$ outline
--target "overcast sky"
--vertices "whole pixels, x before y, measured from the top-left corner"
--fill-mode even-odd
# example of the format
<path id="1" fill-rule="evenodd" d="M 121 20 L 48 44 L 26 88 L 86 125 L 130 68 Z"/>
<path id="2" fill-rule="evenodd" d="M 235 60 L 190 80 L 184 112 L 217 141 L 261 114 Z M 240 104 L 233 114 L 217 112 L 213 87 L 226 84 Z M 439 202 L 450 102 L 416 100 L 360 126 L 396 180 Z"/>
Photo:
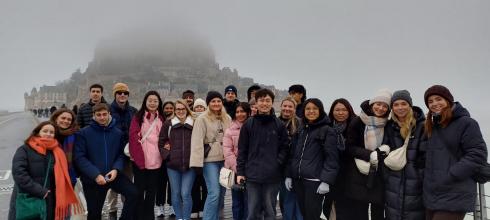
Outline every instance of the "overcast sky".
<path id="1" fill-rule="evenodd" d="M 362 100 L 370 98 L 380 88 L 411 90 L 415 104 L 423 106 L 423 93 L 431 84 L 442 84 L 450 88 L 456 100 L 460 100 L 476 117 L 490 122 L 490 117 L 485 114 L 489 109 L 490 81 L 490 1 L 419 0 L 403 1 L 384 0 L 380 1 L 210 1 L 8 1 L 0 0 L 0 73 L 3 78 L 0 82 L 0 109 L 22 109 L 24 104 L 23 93 L 42 85 L 53 85 L 57 81 L 67 79 L 77 67 L 84 71 L 93 54 L 97 42 L 128 30 L 143 27 L 159 27 L 172 24 L 189 29 L 208 39 L 215 51 L 217 62 L 222 66 L 236 68 L 241 76 L 253 77 L 258 83 L 271 84 L 283 89 L 294 83 L 304 84 L 307 89 L 308 97 L 320 97 L 328 108 L 333 98 L 347 97 L 356 108 Z M 484 126 L 490 129 L 490 123 Z"/>

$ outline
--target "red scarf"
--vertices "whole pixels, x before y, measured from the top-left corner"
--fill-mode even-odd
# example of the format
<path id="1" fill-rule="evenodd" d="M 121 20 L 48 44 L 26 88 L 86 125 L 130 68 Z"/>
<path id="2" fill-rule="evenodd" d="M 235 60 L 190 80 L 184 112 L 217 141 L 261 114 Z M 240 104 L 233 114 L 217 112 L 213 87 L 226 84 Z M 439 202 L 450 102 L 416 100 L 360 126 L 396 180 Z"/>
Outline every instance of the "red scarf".
<path id="1" fill-rule="evenodd" d="M 47 151 L 50 150 L 53 152 L 54 158 L 54 171 L 56 192 L 55 197 L 56 201 L 55 214 L 55 220 L 62 220 L 71 214 L 70 211 L 74 214 L 78 214 L 82 213 L 83 209 L 78 200 L 73 190 L 68 172 L 68 166 L 67 162 L 66 157 L 60 145 L 56 139 L 52 138 L 31 137 L 28 142 L 29 146 L 33 149 L 39 154 L 46 155 Z"/>

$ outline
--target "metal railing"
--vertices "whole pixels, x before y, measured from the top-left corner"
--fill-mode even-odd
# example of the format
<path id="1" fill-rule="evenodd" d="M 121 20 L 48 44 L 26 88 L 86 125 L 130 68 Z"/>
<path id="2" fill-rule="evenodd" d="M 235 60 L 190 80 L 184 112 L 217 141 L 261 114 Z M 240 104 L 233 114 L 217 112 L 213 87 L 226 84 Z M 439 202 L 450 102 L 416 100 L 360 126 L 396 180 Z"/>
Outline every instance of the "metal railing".
<path id="1" fill-rule="evenodd" d="M 485 192 L 484 184 L 478 184 L 477 188 L 477 192 L 478 192 L 475 206 L 475 210 L 473 213 L 473 219 L 476 220 L 488 220 L 487 215 L 487 209 L 490 208 L 486 204 L 486 198 L 489 197 L 490 197 L 490 195 L 486 195 Z"/>

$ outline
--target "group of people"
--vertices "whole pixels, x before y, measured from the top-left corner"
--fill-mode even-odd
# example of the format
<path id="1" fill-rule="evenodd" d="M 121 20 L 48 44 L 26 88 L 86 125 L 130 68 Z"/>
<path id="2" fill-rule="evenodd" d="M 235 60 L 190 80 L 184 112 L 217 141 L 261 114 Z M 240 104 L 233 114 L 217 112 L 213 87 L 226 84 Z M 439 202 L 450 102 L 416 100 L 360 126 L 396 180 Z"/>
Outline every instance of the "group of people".
<path id="1" fill-rule="evenodd" d="M 209 91 L 205 99 L 195 99 L 193 91 L 187 90 L 178 101 L 164 103 L 158 92 L 150 91 L 146 93 L 139 111 L 128 102 L 130 91 L 125 83 L 116 83 L 113 87 L 114 100 L 109 106 L 103 96 L 103 87 L 97 83 L 90 87 L 90 101 L 80 106 L 77 114 L 65 107 L 53 113 L 50 120 L 39 124 L 14 155 L 12 171 L 16 186 L 8 219 L 16 219 L 15 200 L 17 193 L 22 192 L 46 201 L 47 219 L 66 219 L 82 211 L 82 206 L 73 188 L 79 180 L 83 188 L 89 219 L 100 219 L 107 192 L 110 217 L 116 219 L 118 194 L 122 195 L 123 207 L 120 219 L 155 219 L 154 206 L 162 215 L 166 197 L 170 198 L 176 220 L 200 217 L 206 220 L 219 220 L 223 208 L 225 188 L 219 184 L 221 168 L 231 169 L 236 175 L 235 183 L 240 186 L 231 188 L 233 219 L 238 220 L 276 219 L 277 195 L 283 219 L 306 220 L 320 219 L 322 212 L 328 219 L 333 212 L 338 220 L 388 219 L 393 220 L 462 220 L 466 212 L 473 212 L 476 199 L 476 183 L 472 176 L 487 162 L 487 149 L 478 124 L 444 86 L 435 85 L 425 90 L 424 101 L 428 110 L 426 115 L 421 108 L 413 105 L 412 98 L 407 90 L 390 91 L 381 89 L 374 96 L 360 104 L 361 112 L 356 115 L 349 101 L 341 97 L 334 101 L 327 112 L 321 100 L 316 98 L 306 98 L 306 89 L 300 84 L 289 87 L 289 96 L 280 101 L 280 112 L 277 117 L 273 105 L 276 97 L 271 90 L 253 84 L 247 91 L 247 103 L 237 100 L 237 88 L 232 85 L 225 88 L 224 95 L 216 91 Z"/>

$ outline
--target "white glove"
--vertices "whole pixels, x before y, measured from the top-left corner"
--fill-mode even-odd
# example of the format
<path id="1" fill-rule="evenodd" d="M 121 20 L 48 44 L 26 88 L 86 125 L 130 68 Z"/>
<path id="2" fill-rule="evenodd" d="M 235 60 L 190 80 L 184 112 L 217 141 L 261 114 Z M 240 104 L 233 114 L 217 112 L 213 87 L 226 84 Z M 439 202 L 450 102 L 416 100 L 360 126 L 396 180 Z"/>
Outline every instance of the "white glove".
<path id="1" fill-rule="evenodd" d="M 389 146 L 385 144 L 386 145 L 381 145 L 379 148 L 379 150 L 385 152 L 387 156 L 390 152 L 390 147 Z"/>
<path id="2" fill-rule="evenodd" d="M 285 186 L 288 191 L 291 191 L 293 187 L 292 186 L 292 179 L 290 178 L 286 178 L 285 181 Z"/>
<path id="3" fill-rule="evenodd" d="M 329 184 L 322 182 L 319 186 L 317 190 L 317 193 L 320 194 L 325 194 L 329 192 Z"/>
<path id="4" fill-rule="evenodd" d="M 373 165 L 377 166 L 378 162 L 378 156 L 376 151 L 372 151 L 374 152 L 371 152 L 370 157 L 370 163 Z"/>

